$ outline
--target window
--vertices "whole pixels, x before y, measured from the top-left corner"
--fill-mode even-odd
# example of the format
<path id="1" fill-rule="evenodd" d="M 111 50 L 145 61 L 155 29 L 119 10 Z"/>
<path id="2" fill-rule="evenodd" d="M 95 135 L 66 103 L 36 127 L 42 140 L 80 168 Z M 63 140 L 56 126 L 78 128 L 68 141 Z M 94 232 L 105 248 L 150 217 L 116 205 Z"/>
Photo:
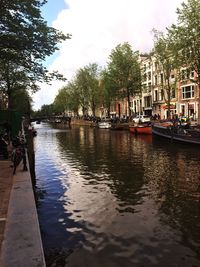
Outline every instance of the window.
<path id="1" fill-rule="evenodd" d="M 185 69 L 181 71 L 181 80 L 185 80 L 186 78 L 186 70 Z"/>
<path id="2" fill-rule="evenodd" d="M 181 79 L 184 80 L 189 79 L 190 75 L 190 70 L 188 69 L 183 69 L 181 72 Z"/>
<path id="3" fill-rule="evenodd" d="M 154 98 L 155 96 L 154 100 L 157 101 L 158 101 L 158 92 L 159 91 L 155 90 L 155 94 Z"/>
<path id="4" fill-rule="evenodd" d="M 144 97 L 144 107 L 146 108 L 151 107 L 151 96 L 146 96 L 148 97 Z"/>
<path id="5" fill-rule="evenodd" d="M 190 77 L 190 70 L 188 68 L 186 71 L 187 79 L 191 78 Z"/>
<path id="6" fill-rule="evenodd" d="M 194 98 L 194 86 L 192 85 L 190 86 L 188 86 L 182 87 L 182 99 L 185 99 Z"/>
<path id="7" fill-rule="evenodd" d="M 160 92 L 159 90 L 159 101 L 162 101 L 164 96 L 164 92 L 162 88 Z"/>
<path id="8" fill-rule="evenodd" d="M 148 72 L 148 80 L 151 80 L 151 72 Z"/>
<path id="9" fill-rule="evenodd" d="M 171 93 L 171 97 L 174 98 L 176 97 L 176 90 L 173 88 L 172 87 Z"/>
<path id="10" fill-rule="evenodd" d="M 145 92 L 147 90 L 147 86 L 148 85 L 144 84 L 142 86 L 143 91 Z"/>
<path id="11" fill-rule="evenodd" d="M 161 83 L 162 85 L 164 81 L 163 77 L 163 73 L 160 74 Z"/>
<path id="12" fill-rule="evenodd" d="M 157 79 L 157 75 L 155 75 L 155 84 L 156 86 L 158 82 Z"/>

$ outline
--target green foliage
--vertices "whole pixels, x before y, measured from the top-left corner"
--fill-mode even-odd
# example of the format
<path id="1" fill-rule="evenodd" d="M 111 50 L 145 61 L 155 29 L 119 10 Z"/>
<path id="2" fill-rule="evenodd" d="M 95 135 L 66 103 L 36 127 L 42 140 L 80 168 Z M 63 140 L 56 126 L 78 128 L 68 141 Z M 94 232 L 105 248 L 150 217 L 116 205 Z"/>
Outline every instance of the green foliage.
<path id="1" fill-rule="evenodd" d="M 177 59 L 178 59 L 175 47 L 176 47 L 170 34 L 170 33 L 166 34 L 165 36 L 163 32 L 160 32 L 154 29 L 153 31 L 154 35 L 154 49 L 153 51 L 156 58 L 157 62 L 159 62 L 159 73 L 163 75 L 162 82 L 161 86 L 164 91 L 164 96 L 168 106 L 168 114 L 170 114 L 170 106 L 172 91 L 176 86 L 176 78 L 172 83 L 171 77 L 172 73 L 174 76 L 176 72 L 175 70 L 177 67 L 178 63 Z"/>
<path id="2" fill-rule="evenodd" d="M 79 99 L 76 88 L 75 84 L 73 82 L 69 82 L 68 84 L 61 89 L 59 91 L 56 97 L 55 98 L 53 105 L 56 113 L 70 112 L 72 111 L 76 114 L 78 113 L 79 103 Z"/>
<path id="3" fill-rule="evenodd" d="M 140 92 L 141 88 L 141 75 L 140 68 L 138 60 L 139 55 L 138 51 L 134 52 L 132 51 L 131 46 L 127 43 L 123 43 L 125 44 L 120 44 L 114 49 L 113 49 L 109 58 L 108 69 L 109 75 L 111 78 L 113 85 L 115 85 L 118 95 L 121 95 L 122 97 L 126 96 L 127 98 L 128 106 L 130 102 L 130 96 L 137 92 Z M 130 113 L 130 106 L 129 108 L 129 112 L 128 116 Z"/>
<path id="4" fill-rule="evenodd" d="M 182 3 L 182 8 L 177 9 L 178 21 L 177 25 L 172 25 L 169 29 L 170 34 L 172 35 L 175 40 L 176 44 L 176 49 L 179 51 L 178 56 L 180 59 L 180 67 L 185 65 L 192 70 L 196 69 L 196 71 L 200 73 L 200 16 L 200 4 L 199 0 L 188 0 L 187 3 Z"/>
<path id="5" fill-rule="evenodd" d="M 54 105 L 52 104 L 48 105 L 43 105 L 40 110 L 33 112 L 33 114 L 32 114 L 34 118 L 41 117 L 47 117 L 55 114 L 55 112 Z"/>
<path id="6" fill-rule="evenodd" d="M 175 51 L 178 58 L 179 68 L 186 66 L 189 72 L 195 70 L 198 75 L 193 81 L 193 82 L 197 83 L 200 88 L 200 0 L 189 0 L 186 2 L 181 4 L 181 8 L 177 9 L 178 20 L 176 25 L 173 24 L 168 30 L 170 34 L 173 38 L 176 47 Z M 198 119 L 200 124 L 200 104 L 199 102 Z M 200 89 L 198 98 L 200 102 Z"/>
<path id="7" fill-rule="evenodd" d="M 97 106 L 99 103 L 100 86 L 99 85 L 100 70 L 98 65 L 95 63 L 91 64 L 89 64 L 89 65 L 85 67 L 87 78 L 87 85 L 89 94 L 89 103 L 90 107 L 92 110 L 94 117 L 95 115 L 95 110 Z"/>
<path id="8" fill-rule="evenodd" d="M 95 116 L 95 109 L 99 102 L 100 87 L 99 84 L 99 71 L 100 73 L 99 66 L 95 63 L 87 65 L 83 68 L 79 69 L 77 73 L 75 78 L 75 82 L 77 90 L 77 93 L 79 97 L 79 102 L 82 108 L 84 115 L 88 110 L 90 108 L 91 108 L 94 116 Z"/>
<path id="9" fill-rule="evenodd" d="M 13 99 L 13 109 L 19 112 L 25 116 L 29 116 L 31 111 L 31 104 L 32 100 L 27 91 L 23 89 L 19 89 L 15 91 L 14 92 L 12 97 Z"/>
<path id="10" fill-rule="evenodd" d="M 56 72 L 49 73 L 42 63 L 46 57 L 54 53 L 58 48 L 57 44 L 69 37 L 64 35 L 52 27 L 48 27 L 46 21 L 42 18 L 40 8 L 46 1 L 34 0 L 1 0 L 0 11 L 0 30 L 1 34 L 0 43 L 0 74 L 1 90 L 8 93 L 9 107 L 12 107 L 10 100 L 11 92 L 18 89 L 19 83 L 23 85 L 24 89 L 31 89 L 34 91 L 39 89 L 37 85 L 37 81 L 44 81 L 48 82 L 55 78 L 62 79 L 62 76 Z M 14 83 L 13 75 L 18 77 L 17 82 Z"/>
<path id="11" fill-rule="evenodd" d="M 85 69 L 82 68 L 78 70 L 76 74 L 75 81 L 76 86 L 77 90 L 77 94 L 79 99 L 79 102 L 83 112 L 83 114 L 85 114 L 89 107 L 89 93 L 87 83 L 87 73 Z"/>
<path id="12" fill-rule="evenodd" d="M 112 101 L 115 99 L 116 99 L 116 89 L 115 85 L 112 81 L 112 78 L 109 72 L 108 73 L 108 69 L 104 69 L 101 73 L 101 81 L 100 85 L 101 89 L 100 100 L 104 107 L 108 108 L 108 110 L 110 110 L 110 106 Z"/>

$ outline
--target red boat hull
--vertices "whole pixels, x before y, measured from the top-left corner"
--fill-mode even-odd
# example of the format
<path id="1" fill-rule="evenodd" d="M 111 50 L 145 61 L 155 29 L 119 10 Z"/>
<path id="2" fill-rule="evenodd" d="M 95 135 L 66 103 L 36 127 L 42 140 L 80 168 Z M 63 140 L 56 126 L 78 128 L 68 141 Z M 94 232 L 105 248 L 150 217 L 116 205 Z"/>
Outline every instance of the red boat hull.
<path id="1" fill-rule="evenodd" d="M 152 127 L 150 126 L 139 125 L 137 126 L 130 126 L 130 132 L 138 134 L 145 134 L 149 135 L 147 134 L 151 135 L 152 133 Z"/>
<path id="2" fill-rule="evenodd" d="M 138 127 L 134 126 L 130 126 L 129 128 L 130 132 L 135 134 L 136 132 L 136 128 Z"/>
<path id="3" fill-rule="evenodd" d="M 137 134 L 152 134 L 152 127 L 150 126 L 138 126 L 136 129 Z"/>

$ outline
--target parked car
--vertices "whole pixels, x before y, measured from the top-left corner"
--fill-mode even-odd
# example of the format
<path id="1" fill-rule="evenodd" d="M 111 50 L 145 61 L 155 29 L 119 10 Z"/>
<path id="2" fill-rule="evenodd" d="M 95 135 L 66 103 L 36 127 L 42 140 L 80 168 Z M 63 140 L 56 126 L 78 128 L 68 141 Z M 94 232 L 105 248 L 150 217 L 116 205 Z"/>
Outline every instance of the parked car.
<path id="1" fill-rule="evenodd" d="M 151 118 L 150 116 L 146 115 L 137 115 L 137 116 L 133 118 L 133 122 L 136 123 L 143 122 L 141 123 L 146 122 L 150 122 Z"/>

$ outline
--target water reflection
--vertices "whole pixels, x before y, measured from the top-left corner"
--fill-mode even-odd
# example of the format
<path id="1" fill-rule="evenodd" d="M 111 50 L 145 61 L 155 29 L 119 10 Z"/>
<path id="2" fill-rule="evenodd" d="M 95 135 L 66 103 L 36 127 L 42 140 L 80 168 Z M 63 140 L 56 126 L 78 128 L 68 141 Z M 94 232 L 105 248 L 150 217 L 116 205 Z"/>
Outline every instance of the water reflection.
<path id="1" fill-rule="evenodd" d="M 200 224 L 200 208 L 199 204 L 200 196 L 200 171 L 198 167 L 200 156 L 199 150 L 195 148 L 154 141 L 151 136 L 135 136 L 125 131 L 117 131 L 101 130 L 85 127 L 75 127 L 70 130 L 56 130 L 47 125 L 43 124 L 38 126 L 38 135 L 35 141 L 36 149 L 36 170 L 38 182 L 38 187 L 46 192 L 43 198 L 39 200 L 39 216 L 47 259 L 52 248 L 58 250 L 62 259 L 60 266 L 113 266 L 199 266 Z M 54 261 L 59 257 L 54 255 Z"/>

